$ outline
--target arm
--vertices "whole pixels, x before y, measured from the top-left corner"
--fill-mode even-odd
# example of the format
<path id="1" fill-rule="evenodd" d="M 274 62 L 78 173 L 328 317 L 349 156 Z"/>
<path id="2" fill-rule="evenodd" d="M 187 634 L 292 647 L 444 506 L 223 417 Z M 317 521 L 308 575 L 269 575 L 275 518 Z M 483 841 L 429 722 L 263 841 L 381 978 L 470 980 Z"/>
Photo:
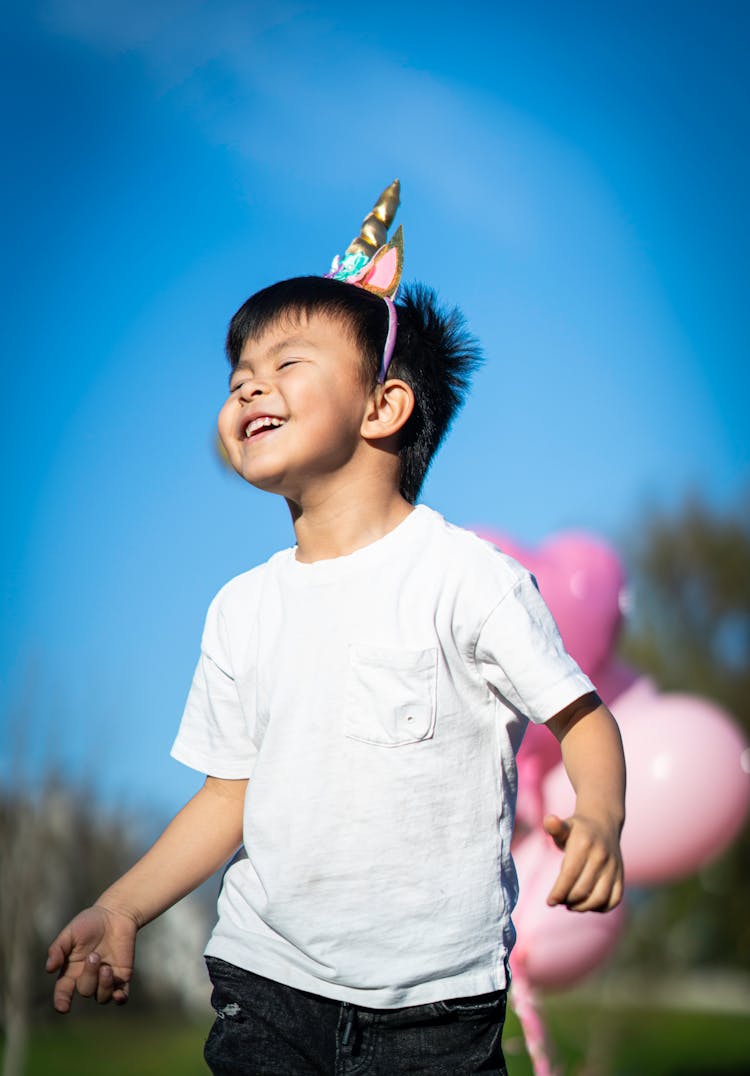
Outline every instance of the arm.
<path id="1" fill-rule="evenodd" d="M 619 840 L 624 820 L 625 766 L 621 739 L 615 719 L 593 692 L 581 698 L 546 722 L 561 744 L 564 766 L 576 793 L 575 813 L 565 821 L 554 815 L 545 816 L 544 827 L 564 853 L 561 869 L 548 897 L 549 905 L 564 904 L 574 911 L 609 911 L 621 901 L 623 889 L 623 871 Z"/>
<path id="2" fill-rule="evenodd" d="M 121 1003 L 127 1000 L 129 982 L 132 974 L 136 932 L 207 879 L 229 859 L 242 842 L 242 826 L 246 780 L 229 780 L 207 777 L 204 785 L 175 817 L 155 843 L 133 867 L 101 895 L 92 907 L 83 911 L 66 926 L 49 947 L 46 970 L 59 973 L 54 992 L 54 1007 L 63 1014 L 69 1011 L 75 990 L 83 996 L 94 996 L 101 1004 L 111 1000 Z"/>

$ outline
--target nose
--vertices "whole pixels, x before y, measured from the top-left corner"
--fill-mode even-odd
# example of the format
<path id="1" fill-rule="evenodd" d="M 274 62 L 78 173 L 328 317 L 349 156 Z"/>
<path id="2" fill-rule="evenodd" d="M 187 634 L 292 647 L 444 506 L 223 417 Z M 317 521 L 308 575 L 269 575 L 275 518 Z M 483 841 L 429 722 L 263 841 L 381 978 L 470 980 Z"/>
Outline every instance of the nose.
<path id="1" fill-rule="evenodd" d="M 268 381 L 262 378 L 254 377 L 246 380 L 242 383 L 239 393 L 240 397 L 244 402 L 267 394 L 269 390 L 269 385 Z"/>

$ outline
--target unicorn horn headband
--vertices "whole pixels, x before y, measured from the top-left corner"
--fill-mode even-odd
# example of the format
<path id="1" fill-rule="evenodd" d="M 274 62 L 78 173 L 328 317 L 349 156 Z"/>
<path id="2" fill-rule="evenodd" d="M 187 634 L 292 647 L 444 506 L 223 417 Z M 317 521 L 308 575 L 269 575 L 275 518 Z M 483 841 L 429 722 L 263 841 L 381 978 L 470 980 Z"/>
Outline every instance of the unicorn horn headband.
<path id="1" fill-rule="evenodd" d="M 378 381 L 383 384 L 394 352 L 397 332 L 397 315 L 394 301 L 403 271 L 403 231 L 400 225 L 388 243 L 387 233 L 400 203 L 400 182 L 396 178 L 381 194 L 373 208 L 363 220 L 359 235 L 352 240 L 343 257 L 336 255 L 326 277 L 349 283 L 382 297 L 388 309 L 388 328 Z"/>

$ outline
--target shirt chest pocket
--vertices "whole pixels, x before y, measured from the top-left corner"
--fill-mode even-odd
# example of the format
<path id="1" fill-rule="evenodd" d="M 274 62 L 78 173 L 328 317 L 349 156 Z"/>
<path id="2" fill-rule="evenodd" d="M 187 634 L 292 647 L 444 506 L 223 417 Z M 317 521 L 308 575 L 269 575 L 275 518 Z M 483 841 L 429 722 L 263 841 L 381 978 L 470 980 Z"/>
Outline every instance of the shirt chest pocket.
<path id="1" fill-rule="evenodd" d="M 437 649 L 407 650 L 356 645 L 350 647 L 344 718 L 344 732 L 347 737 L 380 746 L 393 747 L 414 743 L 431 738 L 435 730 L 438 666 Z"/>

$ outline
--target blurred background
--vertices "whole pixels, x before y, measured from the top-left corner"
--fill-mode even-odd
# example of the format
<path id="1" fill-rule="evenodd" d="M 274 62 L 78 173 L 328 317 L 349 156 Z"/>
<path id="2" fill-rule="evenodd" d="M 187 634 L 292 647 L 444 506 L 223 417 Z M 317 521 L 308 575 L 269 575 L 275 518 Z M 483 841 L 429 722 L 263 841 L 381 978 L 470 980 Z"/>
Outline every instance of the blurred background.
<path id="1" fill-rule="evenodd" d="M 407 280 L 425 280 L 462 309 L 487 354 L 473 394 L 431 470 L 422 498 L 456 523 L 506 535 L 531 552 L 566 532 L 594 536 L 618 556 L 628 580 L 617 597 L 625 622 L 612 643 L 618 658 L 666 691 L 705 697 L 722 706 L 737 729 L 750 730 L 750 452 L 748 444 L 748 8 L 744 0 L 637 0 L 619 7 L 581 0 L 375 6 L 230 0 L 32 0 L 5 8 L 0 75 L 6 134 L 2 423 L 4 500 L 0 792 L 0 968 L 6 1075 L 108 1070 L 112 1073 L 202 1072 L 199 1042 L 211 1019 L 199 955 L 211 921 L 215 882 L 145 932 L 133 1003 L 114 1014 L 82 1007 L 65 1022 L 52 1020 L 42 954 L 60 925 L 138 854 L 202 781 L 168 757 L 196 660 L 205 607 L 224 581 L 294 540 L 286 508 L 225 471 L 214 450 L 214 419 L 227 389 L 223 339 L 230 314 L 256 289 L 281 277 L 326 271 L 387 182 L 401 178 Z M 730 847 L 686 875 L 632 890 L 626 930 L 613 957 L 573 990 L 551 990 L 541 1001 L 561 1071 L 580 1074 L 744 1072 L 750 1053 L 749 835 L 733 821 Z M 531 1072 L 516 1024 L 507 1033 L 511 1074 Z"/>

